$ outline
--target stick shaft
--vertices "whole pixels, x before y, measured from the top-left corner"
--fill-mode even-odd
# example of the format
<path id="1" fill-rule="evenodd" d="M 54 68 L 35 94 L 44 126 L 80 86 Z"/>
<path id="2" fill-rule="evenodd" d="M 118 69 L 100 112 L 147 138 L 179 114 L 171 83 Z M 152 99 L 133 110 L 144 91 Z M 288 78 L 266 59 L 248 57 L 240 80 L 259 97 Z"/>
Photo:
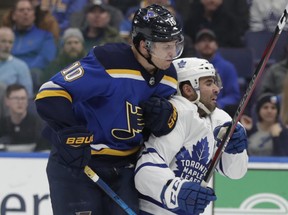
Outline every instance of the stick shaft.
<path id="1" fill-rule="evenodd" d="M 207 172 L 201 184 L 201 185 L 206 187 L 209 182 L 224 151 L 241 117 L 258 82 L 262 74 L 270 56 L 275 46 L 284 27 L 287 21 L 288 3 L 276 27 L 273 35 L 266 47 L 264 51 L 260 61 L 258 64 L 244 95 L 241 100 L 232 120 L 231 124 L 228 128 L 222 140 L 219 145 L 211 162 Z"/>
<path id="2" fill-rule="evenodd" d="M 136 215 L 136 213 L 130 208 L 129 207 L 114 191 L 100 178 L 99 177 L 89 166 L 85 166 L 84 170 L 85 174 L 101 188 L 109 197 L 113 200 L 129 215 Z"/>

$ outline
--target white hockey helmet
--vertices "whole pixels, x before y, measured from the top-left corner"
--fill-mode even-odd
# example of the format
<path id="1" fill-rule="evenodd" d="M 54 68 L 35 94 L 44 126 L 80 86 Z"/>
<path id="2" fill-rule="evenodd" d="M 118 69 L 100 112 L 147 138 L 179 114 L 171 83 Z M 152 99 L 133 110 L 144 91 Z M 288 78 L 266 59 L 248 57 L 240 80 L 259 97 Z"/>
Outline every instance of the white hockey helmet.
<path id="1" fill-rule="evenodd" d="M 215 69 L 213 65 L 206 60 L 204 59 L 194 57 L 190 57 L 188 58 L 180 58 L 173 61 L 173 64 L 177 72 L 178 80 L 178 86 L 177 91 L 180 96 L 181 92 L 179 86 L 182 82 L 188 81 L 192 84 L 191 85 L 197 94 L 197 98 L 194 102 L 202 109 L 210 115 L 210 111 L 200 102 L 200 96 L 199 79 L 202 77 L 208 77 L 210 76 L 215 77 L 215 83 L 219 88 L 220 89 L 222 88 L 222 84 L 220 76 L 218 74 Z"/>

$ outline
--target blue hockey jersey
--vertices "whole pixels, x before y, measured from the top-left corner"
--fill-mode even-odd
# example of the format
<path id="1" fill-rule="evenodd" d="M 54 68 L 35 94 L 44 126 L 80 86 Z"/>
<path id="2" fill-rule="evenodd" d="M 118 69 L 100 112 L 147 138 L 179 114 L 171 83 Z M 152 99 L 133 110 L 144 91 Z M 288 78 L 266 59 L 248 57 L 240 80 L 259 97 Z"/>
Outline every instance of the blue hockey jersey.
<path id="1" fill-rule="evenodd" d="M 170 96 L 176 93 L 177 81 L 175 68 L 171 65 L 166 71 L 158 71 L 153 75 L 147 72 L 136 59 L 129 45 L 115 43 L 93 48 L 87 56 L 60 71 L 41 87 L 36 98 L 36 102 L 37 106 L 42 103 L 41 107 L 45 107 L 45 101 L 51 103 L 51 99 L 59 103 L 58 106 L 62 105 L 60 101 L 64 101 L 63 106 L 67 107 L 67 101 L 71 104 L 72 114 L 71 121 L 73 117 L 78 124 L 85 125 L 88 129 L 94 133 L 94 142 L 91 146 L 93 149 L 92 154 L 100 154 L 124 156 L 131 154 L 138 150 L 142 137 L 141 131 L 143 130 L 141 109 L 139 106 L 139 102 L 146 100 L 152 95 L 156 95 L 168 98 Z M 51 125 L 61 122 L 61 118 L 66 117 L 70 110 L 64 111 L 59 115 L 61 107 L 52 108 L 47 105 L 47 108 L 42 109 L 40 115 Z M 49 121 L 45 116 L 49 115 Z"/>

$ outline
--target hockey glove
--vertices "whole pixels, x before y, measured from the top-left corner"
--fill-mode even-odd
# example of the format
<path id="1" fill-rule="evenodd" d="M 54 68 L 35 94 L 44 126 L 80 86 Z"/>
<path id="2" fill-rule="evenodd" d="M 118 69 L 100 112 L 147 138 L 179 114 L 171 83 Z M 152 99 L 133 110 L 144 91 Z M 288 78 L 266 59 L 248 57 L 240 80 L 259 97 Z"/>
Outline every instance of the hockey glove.
<path id="1" fill-rule="evenodd" d="M 230 139 L 225 149 L 225 152 L 231 154 L 235 154 L 243 152 L 248 147 L 248 143 L 246 131 L 244 127 L 239 123 L 238 123 L 235 129 L 233 134 Z M 217 141 L 217 145 L 218 147 L 220 143 L 226 132 L 226 131 L 231 124 L 231 122 L 226 122 L 221 126 L 217 126 L 214 130 L 214 134 L 215 140 Z"/>
<path id="2" fill-rule="evenodd" d="M 196 214 L 203 213 L 208 204 L 212 201 L 215 201 L 217 198 L 214 193 L 213 189 L 209 188 L 201 187 L 200 184 L 186 180 L 176 177 L 167 185 L 163 189 L 161 195 L 161 199 L 163 204 L 169 209 L 173 211 L 182 210 L 190 214 Z"/>
<path id="3" fill-rule="evenodd" d="M 67 165 L 71 167 L 82 168 L 87 165 L 91 157 L 91 150 L 90 145 L 93 141 L 93 136 L 92 132 L 88 131 L 84 126 L 75 126 L 63 129 L 58 132 L 57 133 L 57 137 L 58 141 L 54 144 L 56 146 L 58 153 L 58 158 L 59 162 L 65 165 Z"/>
<path id="4" fill-rule="evenodd" d="M 141 107 L 143 111 L 143 115 L 145 126 L 145 128 L 149 129 L 154 135 L 158 137 L 164 135 L 168 134 L 175 127 L 178 115 L 176 109 L 167 99 L 154 96 L 150 97 L 147 101 L 140 103 L 140 107 Z"/>

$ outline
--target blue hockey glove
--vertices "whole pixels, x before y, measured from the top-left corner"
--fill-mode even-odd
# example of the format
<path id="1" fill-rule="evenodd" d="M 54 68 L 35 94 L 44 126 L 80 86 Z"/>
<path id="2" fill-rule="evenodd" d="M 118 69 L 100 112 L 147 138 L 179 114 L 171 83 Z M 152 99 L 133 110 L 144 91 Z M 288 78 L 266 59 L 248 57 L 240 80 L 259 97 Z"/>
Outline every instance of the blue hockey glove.
<path id="1" fill-rule="evenodd" d="M 87 165 L 91 157 L 91 150 L 90 145 L 93 141 L 93 136 L 92 132 L 88 131 L 84 126 L 74 126 L 60 130 L 57 134 L 56 142 L 53 144 L 56 146 L 58 154 L 58 161 L 63 164 L 71 167 L 82 168 Z"/>
<path id="2" fill-rule="evenodd" d="M 158 137 L 164 135 L 168 134 L 175 127 L 178 115 L 176 109 L 167 99 L 154 96 L 150 97 L 147 101 L 140 103 L 140 107 L 141 107 L 143 111 L 143 115 L 145 126 L 145 128 L 149 129 L 154 135 Z"/>
<path id="3" fill-rule="evenodd" d="M 225 149 L 225 152 L 231 154 L 235 154 L 243 152 L 248 147 L 248 143 L 246 131 L 244 127 L 240 124 L 238 123 L 235 129 L 233 134 L 230 139 Z M 217 126 L 214 130 L 214 135 L 215 139 L 217 142 L 217 146 L 220 144 L 221 140 L 224 136 L 228 127 L 231 125 L 231 122 L 226 122 L 221 126 Z"/>
<path id="4" fill-rule="evenodd" d="M 186 180 L 176 177 L 167 185 L 163 189 L 161 195 L 161 199 L 163 204 L 169 209 L 173 211 L 182 210 L 191 214 L 196 214 L 203 213 L 208 204 L 212 201 L 215 201 L 217 198 L 214 193 L 213 189 L 209 188 L 201 187 L 200 184 Z"/>

